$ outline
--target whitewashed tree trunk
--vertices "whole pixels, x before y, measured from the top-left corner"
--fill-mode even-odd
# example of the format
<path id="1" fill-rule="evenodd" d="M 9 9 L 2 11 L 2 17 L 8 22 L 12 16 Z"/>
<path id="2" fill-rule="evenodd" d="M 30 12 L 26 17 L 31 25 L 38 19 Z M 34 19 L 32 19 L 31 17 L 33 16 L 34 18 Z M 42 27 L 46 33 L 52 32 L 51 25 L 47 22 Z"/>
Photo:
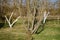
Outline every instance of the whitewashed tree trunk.
<path id="1" fill-rule="evenodd" d="M 44 15 L 43 23 L 45 23 L 47 18 L 50 13 L 48 11 L 48 14 L 45 10 Z"/>
<path id="2" fill-rule="evenodd" d="M 11 19 L 14 13 L 12 12 L 8 20 L 7 16 L 5 16 L 6 20 L 9 25 L 9 26 L 11 29 L 13 25 L 17 22 L 20 17 L 19 15 L 11 24 Z"/>

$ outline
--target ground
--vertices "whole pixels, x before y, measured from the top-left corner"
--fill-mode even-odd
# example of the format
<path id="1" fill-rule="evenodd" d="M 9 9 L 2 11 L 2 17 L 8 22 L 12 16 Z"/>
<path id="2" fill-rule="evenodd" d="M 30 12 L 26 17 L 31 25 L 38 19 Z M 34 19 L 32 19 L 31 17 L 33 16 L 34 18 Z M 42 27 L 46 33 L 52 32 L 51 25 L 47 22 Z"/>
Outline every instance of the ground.
<path id="1" fill-rule="evenodd" d="M 60 40 L 60 21 L 58 20 L 50 20 L 48 21 L 47 21 L 44 27 L 44 30 L 41 32 L 37 34 L 33 34 L 32 37 L 33 35 L 33 40 Z M 0 29 L 0 40 L 27 40 L 27 36 L 28 36 L 25 31 L 25 29 L 21 23 L 22 21 L 19 23 L 19 20 L 14 26 L 13 28 L 9 28 L 8 26 Z M 6 26 L 6 25 L 5 24 L 5 26 Z"/>

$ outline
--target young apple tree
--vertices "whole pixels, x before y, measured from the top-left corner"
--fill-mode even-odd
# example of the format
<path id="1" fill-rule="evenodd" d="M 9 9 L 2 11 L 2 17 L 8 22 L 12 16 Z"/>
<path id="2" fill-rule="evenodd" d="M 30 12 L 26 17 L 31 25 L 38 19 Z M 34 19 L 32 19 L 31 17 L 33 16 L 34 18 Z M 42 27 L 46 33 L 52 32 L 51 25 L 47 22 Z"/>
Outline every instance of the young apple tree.
<path id="1" fill-rule="evenodd" d="M 11 24 L 11 19 L 14 13 L 12 12 L 9 18 L 5 15 L 6 20 L 9 25 L 9 26 L 11 29 L 16 22 L 17 22 L 20 17 L 19 15 Z"/>

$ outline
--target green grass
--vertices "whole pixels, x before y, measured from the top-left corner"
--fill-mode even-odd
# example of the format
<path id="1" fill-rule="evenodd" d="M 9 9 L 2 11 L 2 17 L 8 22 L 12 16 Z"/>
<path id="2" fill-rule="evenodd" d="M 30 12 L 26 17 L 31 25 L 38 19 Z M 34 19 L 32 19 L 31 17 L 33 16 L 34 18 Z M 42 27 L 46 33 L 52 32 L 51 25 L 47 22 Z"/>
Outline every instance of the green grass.
<path id="1" fill-rule="evenodd" d="M 58 21 L 54 20 L 53 21 L 49 21 L 45 24 L 44 29 L 41 33 L 33 35 L 34 39 L 35 40 L 60 40 L 60 23 L 59 25 Z M 55 24 L 55 22 L 56 22 L 56 23 Z"/>
<path id="2" fill-rule="evenodd" d="M 44 30 L 38 34 L 33 34 L 32 37 L 33 35 L 33 40 L 60 40 L 60 20 L 59 22 L 55 20 L 51 20 L 53 21 L 47 21 L 44 27 Z M 3 28 L 0 29 L 0 40 L 27 40 L 28 34 L 26 34 L 26 29 L 25 31 L 24 25 L 21 24 L 22 21 L 23 23 L 22 19 L 20 23 L 19 21 L 15 24 L 17 25 L 13 25 L 15 26 L 11 29 L 9 27 Z"/>

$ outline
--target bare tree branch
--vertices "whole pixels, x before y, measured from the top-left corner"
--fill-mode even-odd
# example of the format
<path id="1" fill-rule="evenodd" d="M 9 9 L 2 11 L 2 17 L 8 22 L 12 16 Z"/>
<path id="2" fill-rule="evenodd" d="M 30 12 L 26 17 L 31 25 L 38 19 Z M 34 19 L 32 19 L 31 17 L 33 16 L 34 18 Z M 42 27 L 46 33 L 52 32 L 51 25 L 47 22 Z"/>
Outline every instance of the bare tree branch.
<path id="1" fill-rule="evenodd" d="M 13 26 L 14 23 L 17 22 L 20 17 L 21 16 L 18 17 L 13 21 L 11 25 Z"/>
<path id="2" fill-rule="evenodd" d="M 12 15 L 13 17 L 13 11 L 9 19 L 10 22 L 11 20 Z"/>
<path id="3" fill-rule="evenodd" d="M 10 22 L 6 16 L 5 15 L 6 20 L 8 23 L 11 29 L 11 27 Z"/>

